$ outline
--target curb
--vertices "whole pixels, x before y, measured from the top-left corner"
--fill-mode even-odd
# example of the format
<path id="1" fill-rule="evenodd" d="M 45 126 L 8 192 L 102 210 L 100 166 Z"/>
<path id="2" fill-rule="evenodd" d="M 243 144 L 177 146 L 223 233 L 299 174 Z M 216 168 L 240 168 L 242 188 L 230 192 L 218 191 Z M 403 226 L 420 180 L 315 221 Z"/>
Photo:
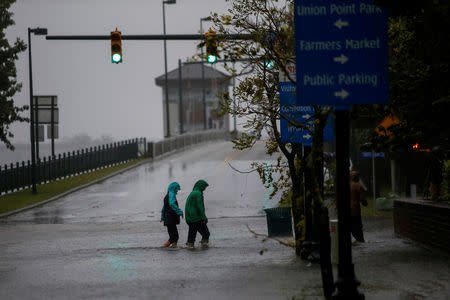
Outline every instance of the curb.
<path id="1" fill-rule="evenodd" d="M 98 182 L 103 181 L 120 174 L 142 165 L 154 161 L 151 157 L 136 164 L 123 169 L 117 171 L 106 176 L 100 178 L 93 181 L 77 187 L 71 189 L 53 197 L 44 201 L 27 206 L 16 210 L 0 214 L 0 219 L 22 212 L 36 207 L 41 206 L 59 199 L 77 191 L 98 183 Z"/>

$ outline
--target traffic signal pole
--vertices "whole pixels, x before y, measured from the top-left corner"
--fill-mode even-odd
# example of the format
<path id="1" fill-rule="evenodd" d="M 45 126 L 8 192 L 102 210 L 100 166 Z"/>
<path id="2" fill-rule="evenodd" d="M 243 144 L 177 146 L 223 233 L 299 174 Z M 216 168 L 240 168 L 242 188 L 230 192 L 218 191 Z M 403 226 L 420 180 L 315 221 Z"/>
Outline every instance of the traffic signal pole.
<path id="1" fill-rule="evenodd" d="M 121 35 L 122 40 L 164 40 L 164 53 L 166 53 L 166 40 L 202 40 L 206 37 L 202 34 L 171 34 L 169 35 L 165 34 L 165 24 L 164 27 L 164 35 Z M 47 35 L 46 40 L 110 40 L 112 35 L 58 35 L 52 36 Z M 165 87 L 166 105 L 167 131 L 166 136 L 170 138 L 169 110 L 168 91 L 167 81 L 168 83 L 167 74 L 167 59 L 165 54 Z M 229 34 L 225 35 L 217 34 L 216 36 L 218 39 L 223 38 L 231 40 L 238 40 L 251 39 L 253 35 L 247 34 Z M 203 94 L 202 98 L 203 102 L 204 129 L 207 129 L 206 116 L 206 105 L 205 92 L 203 87 Z M 202 66 L 202 77 L 204 77 L 204 71 Z M 202 85 L 204 85 L 203 81 Z"/>

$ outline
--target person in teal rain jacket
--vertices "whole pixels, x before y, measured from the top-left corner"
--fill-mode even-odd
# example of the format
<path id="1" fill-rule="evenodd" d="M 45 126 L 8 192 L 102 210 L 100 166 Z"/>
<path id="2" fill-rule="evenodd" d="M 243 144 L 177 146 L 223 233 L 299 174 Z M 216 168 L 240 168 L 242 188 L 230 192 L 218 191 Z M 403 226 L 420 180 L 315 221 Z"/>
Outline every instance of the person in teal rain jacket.
<path id="1" fill-rule="evenodd" d="M 208 220 L 205 214 L 203 191 L 208 187 L 208 183 L 203 180 L 198 180 L 195 184 L 193 190 L 188 197 L 185 205 L 186 221 L 189 227 L 188 237 L 187 244 L 187 248 L 194 248 L 195 238 L 196 240 L 197 231 L 201 234 L 202 238 L 201 243 L 202 247 L 208 247 L 210 233 L 207 224 Z"/>
<path id="2" fill-rule="evenodd" d="M 161 220 L 167 228 L 169 236 L 169 240 L 164 243 L 162 247 L 177 247 L 177 244 L 179 237 L 177 226 L 180 222 L 180 216 L 183 217 L 183 212 L 179 207 L 177 202 L 176 195 L 180 189 L 180 185 L 176 182 L 173 182 L 169 185 L 167 194 L 164 198 L 164 202 L 161 213 Z"/>

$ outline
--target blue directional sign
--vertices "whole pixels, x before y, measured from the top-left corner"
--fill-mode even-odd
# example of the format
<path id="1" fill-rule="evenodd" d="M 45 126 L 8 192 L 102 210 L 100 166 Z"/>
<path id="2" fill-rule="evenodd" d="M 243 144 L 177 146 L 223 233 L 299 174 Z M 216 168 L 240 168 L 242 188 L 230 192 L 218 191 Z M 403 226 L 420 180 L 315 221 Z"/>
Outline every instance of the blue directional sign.
<path id="1" fill-rule="evenodd" d="M 383 152 L 361 152 L 361 157 L 364 158 L 381 157 L 381 158 L 385 157 L 385 153 Z"/>
<path id="2" fill-rule="evenodd" d="M 296 143 L 300 143 L 305 146 L 311 146 L 313 137 L 312 134 L 314 130 L 314 110 L 312 106 L 300 106 L 296 104 L 296 85 L 291 82 L 279 82 L 280 98 L 280 114 L 281 112 L 280 124 L 281 138 L 282 142 Z M 334 133 L 331 115 L 324 129 L 324 142 L 330 142 L 334 141 Z M 299 128 L 298 125 L 306 126 L 308 129 Z"/>
<path id="3" fill-rule="evenodd" d="M 279 82 L 280 100 L 280 122 L 281 138 L 282 142 L 301 143 L 306 146 L 312 145 L 312 133 L 314 122 L 312 117 L 314 114 L 314 110 L 312 106 L 300 106 L 296 104 L 296 87 L 294 83 L 290 82 Z M 302 128 L 298 127 L 299 125 L 308 126 L 311 132 Z"/>
<path id="4" fill-rule="evenodd" d="M 373 103 L 388 103 L 388 67 L 387 16 L 385 9 L 375 6 L 372 0 L 295 0 L 295 24 L 297 89 L 297 105 L 343 105 Z"/>

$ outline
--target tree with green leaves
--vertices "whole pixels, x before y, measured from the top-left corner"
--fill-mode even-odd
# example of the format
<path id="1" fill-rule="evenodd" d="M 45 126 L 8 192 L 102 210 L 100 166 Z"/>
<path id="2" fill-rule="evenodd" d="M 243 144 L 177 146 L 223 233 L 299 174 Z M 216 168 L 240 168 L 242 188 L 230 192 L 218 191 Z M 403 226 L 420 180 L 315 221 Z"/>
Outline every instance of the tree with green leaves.
<path id="1" fill-rule="evenodd" d="M 375 0 L 376 4 L 387 7 L 389 15 L 389 61 L 390 102 L 385 105 L 370 105 L 354 107 L 353 115 L 356 119 L 369 115 L 375 124 L 392 114 L 398 117 L 400 122 L 387 128 L 391 134 L 380 135 L 371 129 L 365 136 L 365 146 L 369 149 L 393 152 L 409 152 L 414 151 L 412 146 L 418 144 L 420 148 L 434 149 L 437 158 L 450 151 L 450 126 L 448 126 L 448 116 L 450 109 L 450 88 L 448 81 L 450 74 L 450 0 L 420 1 L 416 0 L 412 1 L 401 0 L 397 1 Z M 434 168 L 439 172 L 442 168 L 443 159 L 437 159 L 441 166 Z M 441 177 L 438 173 L 434 175 L 435 179 Z"/>
<path id="2" fill-rule="evenodd" d="M 8 149 L 15 150 L 9 139 L 14 137 L 14 135 L 9 128 L 11 124 L 18 121 L 24 122 L 29 120 L 19 114 L 28 109 L 28 106 L 17 107 L 14 103 L 14 95 L 21 90 L 22 84 L 17 82 L 17 78 L 15 62 L 18 58 L 19 53 L 26 50 L 26 46 L 24 42 L 18 38 L 16 40 L 13 46 L 11 45 L 6 38 L 5 33 L 6 28 L 16 23 L 12 20 L 13 13 L 8 10 L 15 1 L 16 0 L 2 0 L 0 4 L 0 141 L 6 144 Z"/>
<path id="3" fill-rule="evenodd" d="M 267 187 L 273 187 L 272 197 L 280 192 L 283 198 L 288 198 L 293 213 L 296 255 L 301 255 L 302 243 L 311 231 L 311 226 L 307 226 L 309 213 L 312 208 L 311 202 L 320 208 L 323 192 L 323 131 L 331 108 L 319 106 L 315 107 L 315 130 L 311 133 L 313 137 L 313 145 L 309 153 L 303 153 L 301 144 L 282 142 L 279 124 L 280 118 L 285 118 L 291 126 L 310 130 L 304 123 L 290 120 L 280 111 L 279 90 L 279 72 L 283 73 L 295 84 L 295 79 L 290 76 L 286 66 L 295 63 L 294 6 L 292 0 L 277 1 L 273 0 L 227 0 L 232 4 L 227 14 L 212 14 L 211 18 L 214 23 L 214 29 L 217 30 L 221 56 L 225 61 L 225 68 L 239 81 L 234 91 L 234 98 L 227 93 L 222 95 L 222 112 L 237 116 L 244 120 L 246 132 L 234 140 L 235 148 L 242 149 L 252 147 L 261 136 L 261 132 L 265 131 L 269 137 L 265 141 L 266 152 L 275 158 L 273 164 L 254 162 L 252 165 L 259 174 L 262 181 Z M 240 40 L 226 39 L 228 34 L 245 34 L 249 38 Z M 241 64 L 238 71 L 234 66 L 234 61 Z M 308 174 L 306 183 L 304 179 L 304 171 Z"/>

